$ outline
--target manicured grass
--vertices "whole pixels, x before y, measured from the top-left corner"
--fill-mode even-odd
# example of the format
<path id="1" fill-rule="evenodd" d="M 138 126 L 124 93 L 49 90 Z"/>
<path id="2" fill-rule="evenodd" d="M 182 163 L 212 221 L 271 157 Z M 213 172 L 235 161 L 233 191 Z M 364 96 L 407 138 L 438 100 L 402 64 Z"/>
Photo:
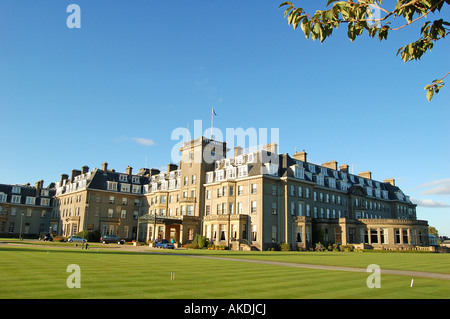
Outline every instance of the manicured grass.
<path id="1" fill-rule="evenodd" d="M 450 287 L 450 281 L 421 278 L 415 278 L 414 287 L 410 287 L 411 278 L 407 276 L 382 275 L 380 289 L 369 289 L 366 284 L 369 273 L 363 273 L 317 270 L 238 262 L 231 260 L 216 260 L 193 258 L 173 254 L 167 255 L 142 252 L 131 252 L 107 249 L 95 249 L 89 250 L 22 246 L 0 246 L 0 298 L 121 298 L 174 298 L 187 299 L 294 298 L 447 298 Z M 360 253 L 339 255 L 331 253 L 310 254 L 274 252 L 266 253 L 214 251 L 165 251 L 160 252 L 202 253 L 206 255 L 245 258 L 266 258 L 279 261 L 302 262 L 306 259 L 313 263 L 330 264 L 333 256 L 341 263 L 360 263 L 364 268 L 374 260 L 363 260 L 363 256 L 376 259 L 376 255 Z M 409 262 L 423 260 L 426 265 L 442 260 L 448 263 L 448 259 L 433 259 L 436 254 L 417 254 L 417 259 L 411 258 L 410 254 L 379 254 L 385 264 L 389 262 L 389 256 L 395 256 L 389 264 L 395 266 L 402 257 L 409 258 Z M 69 264 L 78 264 L 81 270 L 81 288 L 68 289 L 66 282 L 69 275 L 66 271 Z M 171 280 L 171 273 L 175 273 L 175 280 Z"/>

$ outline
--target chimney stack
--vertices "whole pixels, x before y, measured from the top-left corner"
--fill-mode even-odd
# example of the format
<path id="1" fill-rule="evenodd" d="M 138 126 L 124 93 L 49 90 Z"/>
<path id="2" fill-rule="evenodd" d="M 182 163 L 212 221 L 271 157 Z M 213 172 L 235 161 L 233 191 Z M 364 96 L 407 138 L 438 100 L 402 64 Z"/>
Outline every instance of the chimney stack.
<path id="1" fill-rule="evenodd" d="M 39 180 L 41 181 L 36 182 L 35 186 L 36 190 L 36 195 L 39 196 L 40 192 L 40 191 L 43 187 L 44 180 L 43 182 L 43 180 Z"/>
<path id="2" fill-rule="evenodd" d="M 329 161 L 322 164 L 323 167 L 329 168 L 335 170 L 337 170 L 337 165 L 338 163 L 334 160 L 330 161 Z"/>
<path id="3" fill-rule="evenodd" d="M 293 158 L 300 161 L 307 162 L 307 154 L 304 149 L 302 152 L 296 152 L 293 156 Z"/>
<path id="4" fill-rule="evenodd" d="M 61 186 L 63 182 L 63 181 L 68 179 L 68 175 L 66 174 L 62 174 L 61 177 Z"/>
<path id="5" fill-rule="evenodd" d="M 102 165 L 102 170 L 105 172 L 107 172 L 108 168 L 108 163 L 106 162 L 105 161 Z"/>
<path id="6" fill-rule="evenodd" d="M 242 154 L 243 152 L 243 148 L 239 146 L 236 146 L 234 149 L 234 156 L 238 156 Z"/>
<path id="7" fill-rule="evenodd" d="M 170 172 L 178 169 L 178 166 L 176 164 L 170 163 L 168 165 L 168 172 Z"/>
<path id="8" fill-rule="evenodd" d="M 387 179 L 383 180 L 384 183 L 388 183 L 392 185 L 393 186 L 395 186 L 395 179 L 391 178 L 389 179 Z"/>
<path id="9" fill-rule="evenodd" d="M 359 176 L 367 179 L 372 179 L 371 173 L 372 174 L 370 171 L 366 171 L 365 172 L 361 172 L 360 171 Z"/>
<path id="10" fill-rule="evenodd" d="M 79 170 L 74 169 L 73 171 L 72 169 L 71 180 L 73 181 L 75 177 L 81 175 L 81 171 Z"/>
<path id="11" fill-rule="evenodd" d="M 342 164 L 344 165 L 339 166 L 339 170 L 345 173 L 348 173 L 349 167 L 350 166 L 346 164 Z"/>
<path id="12" fill-rule="evenodd" d="M 131 175 L 132 175 L 132 167 L 128 166 L 126 169 L 126 174 Z"/>
<path id="13" fill-rule="evenodd" d="M 264 145 L 264 149 L 265 151 L 277 154 L 278 152 L 278 145 L 275 143 L 271 143 Z"/>
<path id="14" fill-rule="evenodd" d="M 82 167 L 82 174 L 86 174 L 89 170 L 89 167 L 85 165 L 85 166 Z"/>

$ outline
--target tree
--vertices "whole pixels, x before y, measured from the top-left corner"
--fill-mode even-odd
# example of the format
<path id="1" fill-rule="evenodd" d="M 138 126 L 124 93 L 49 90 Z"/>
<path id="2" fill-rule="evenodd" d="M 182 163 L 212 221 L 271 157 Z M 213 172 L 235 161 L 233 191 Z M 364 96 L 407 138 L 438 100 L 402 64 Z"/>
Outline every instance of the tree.
<path id="1" fill-rule="evenodd" d="M 369 36 L 373 38 L 377 37 L 381 41 L 387 39 L 389 32 L 400 30 L 423 18 L 427 18 L 430 13 L 437 14 L 445 4 L 449 6 L 450 0 L 398 0 L 393 10 L 382 6 L 382 0 L 350 0 L 344 1 L 328 0 L 326 7 L 333 6 L 326 10 L 318 10 L 312 15 L 308 14 L 303 8 L 296 8 L 293 3 L 288 1 L 281 3 L 279 7 L 288 6 L 283 15 L 296 30 L 299 25 L 306 38 L 319 39 L 322 44 L 326 38 L 331 36 L 333 31 L 343 23 L 347 24 L 347 36 L 352 42 L 366 30 Z M 436 42 L 445 38 L 450 32 L 450 23 L 441 18 L 433 21 L 425 21 L 422 26 L 419 39 L 398 49 L 397 53 L 405 63 L 409 61 L 420 59 L 424 53 L 431 50 Z M 426 98 L 430 101 L 444 85 L 444 79 L 450 72 L 446 72 L 441 78 L 433 80 L 431 84 L 425 86 Z M 392 26 L 393 20 L 403 17 L 406 21 L 395 27 Z"/>

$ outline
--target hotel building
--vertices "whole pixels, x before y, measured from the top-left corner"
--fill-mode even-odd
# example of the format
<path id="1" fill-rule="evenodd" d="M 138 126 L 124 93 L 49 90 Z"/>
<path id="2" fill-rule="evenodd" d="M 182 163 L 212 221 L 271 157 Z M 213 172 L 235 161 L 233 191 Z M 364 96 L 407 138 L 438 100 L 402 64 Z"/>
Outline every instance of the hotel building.
<path id="1" fill-rule="evenodd" d="M 339 165 L 335 160 L 319 164 L 308 162 L 306 151 L 296 152 L 293 156 L 278 153 L 278 146 L 272 143 L 254 151 L 245 151 L 240 147 L 235 147 L 233 156 L 226 157 L 228 150 L 225 143 L 202 137 L 185 143 L 180 147 L 181 159 L 178 165 L 170 163 L 166 171 L 144 168 L 135 173 L 131 167 L 126 168 L 124 173 L 109 169 L 107 163 L 90 171 L 85 165 L 81 170 L 73 170 L 70 176 L 64 173 L 55 185 L 53 217 L 50 222 L 59 235 L 69 236 L 86 229 L 90 231 L 99 230 L 101 234 L 115 234 L 127 240 L 151 241 L 157 238 L 173 239 L 178 243 L 184 244 L 193 240 L 196 234 L 204 235 L 211 242 L 237 250 L 247 249 L 266 250 L 282 242 L 289 243 L 292 249 L 313 249 L 316 242 L 363 245 L 367 248 L 386 249 L 428 247 L 428 221 L 417 220 L 416 207 L 395 183 L 394 179 L 373 180 L 371 172 L 363 172 L 356 175 L 350 173 L 347 165 Z"/>

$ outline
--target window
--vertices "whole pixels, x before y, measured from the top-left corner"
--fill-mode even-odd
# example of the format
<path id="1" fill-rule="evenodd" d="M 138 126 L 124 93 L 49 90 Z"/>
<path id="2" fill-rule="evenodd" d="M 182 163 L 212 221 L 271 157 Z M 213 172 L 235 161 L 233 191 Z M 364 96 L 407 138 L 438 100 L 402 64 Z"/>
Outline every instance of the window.
<path id="1" fill-rule="evenodd" d="M 139 212 L 138 211 L 134 211 L 133 215 L 133 219 L 136 220 L 137 220 L 139 216 Z"/>
<path id="2" fill-rule="evenodd" d="M 192 205 L 188 205 L 187 208 L 187 216 L 193 216 L 193 207 Z"/>
<path id="3" fill-rule="evenodd" d="M 248 176 L 248 165 L 243 165 L 238 167 L 238 177 L 244 177 Z"/>
<path id="4" fill-rule="evenodd" d="M 128 179 L 127 175 L 121 174 L 119 176 L 119 181 L 123 182 L 127 182 L 128 180 Z"/>
<path id="5" fill-rule="evenodd" d="M 234 206 L 233 203 L 229 203 L 229 214 L 233 214 L 233 210 Z"/>
<path id="6" fill-rule="evenodd" d="M 257 227 L 258 226 L 254 225 L 252 227 L 252 241 L 257 241 Z"/>
<path id="7" fill-rule="evenodd" d="M 50 202 L 50 199 L 48 198 L 41 198 L 41 206 L 49 206 Z"/>
<path id="8" fill-rule="evenodd" d="M 140 182 L 140 178 L 137 176 L 132 176 L 132 183 L 139 183 Z"/>
<path id="9" fill-rule="evenodd" d="M 21 192 L 21 188 L 18 186 L 13 186 L 12 191 L 12 193 L 16 194 L 20 194 Z"/>
<path id="10" fill-rule="evenodd" d="M 221 215 L 222 213 L 222 204 L 217 204 L 217 215 Z"/>
<path id="11" fill-rule="evenodd" d="M 114 210 L 111 208 L 109 209 L 108 210 L 108 218 L 112 218 L 114 214 Z"/>
<path id="12" fill-rule="evenodd" d="M 291 196 L 295 196 L 295 187 L 296 186 L 292 185 L 290 187 L 290 194 Z"/>
<path id="13" fill-rule="evenodd" d="M 117 184 L 119 183 L 115 182 L 112 182 L 108 181 L 107 184 L 107 190 L 116 191 L 117 191 Z"/>
<path id="14" fill-rule="evenodd" d="M 304 216 L 303 207 L 304 204 L 302 203 L 298 203 L 298 216 Z"/>
<path id="15" fill-rule="evenodd" d="M 272 214 L 275 215 L 277 214 L 277 204 L 278 203 L 274 202 L 272 204 Z"/>
<path id="16" fill-rule="evenodd" d="M 234 187 L 233 186 L 229 186 L 229 196 L 233 196 L 234 194 Z"/>
<path id="17" fill-rule="evenodd" d="M 221 170 L 216 171 L 216 181 L 221 181 L 225 179 L 224 171 L 223 169 Z"/>
<path id="18" fill-rule="evenodd" d="M 308 203 L 306 206 L 306 216 L 309 217 L 310 217 L 310 212 L 311 214 L 310 210 L 310 206 Z"/>
<path id="19" fill-rule="evenodd" d="M 243 212 L 243 207 L 242 202 L 238 202 L 238 214 L 242 214 Z"/>
<path id="20" fill-rule="evenodd" d="M 132 188 L 132 193 L 139 194 L 141 193 L 141 186 L 139 185 L 133 185 Z"/>
<path id="21" fill-rule="evenodd" d="M 3 193 L 0 193 L 0 202 L 6 202 L 7 200 L 7 195 Z"/>
<path id="22" fill-rule="evenodd" d="M 272 185 L 272 195 L 277 195 L 277 186 L 276 185 Z"/>
<path id="23" fill-rule="evenodd" d="M 276 225 L 272 225 L 272 243 L 276 243 L 277 241 L 277 227 Z"/>
<path id="24" fill-rule="evenodd" d="M 128 203 L 128 199 L 126 198 L 122 198 L 122 205 L 127 205 Z"/>
<path id="25" fill-rule="evenodd" d="M 251 184 L 251 192 L 252 194 L 256 194 L 257 192 L 257 184 Z"/>
<path id="26" fill-rule="evenodd" d="M 206 176 L 207 182 L 208 183 L 209 183 L 213 182 L 214 176 L 214 172 L 207 172 L 207 178 Z"/>
<path id="27" fill-rule="evenodd" d="M 207 199 L 211 199 L 211 193 L 212 191 L 211 190 L 207 190 L 206 193 L 206 197 Z"/>
<path id="28" fill-rule="evenodd" d="M 294 174 L 295 178 L 304 179 L 304 175 L 305 171 L 304 168 L 298 166 L 294 166 Z"/>
<path id="29" fill-rule="evenodd" d="M 191 180 L 191 184 L 194 185 L 196 184 L 196 175 L 192 175 Z"/>
<path id="30" fill-rule="evenodd" d="M 300 186 L 298 186 L 297 191 L 299 197 L 303 197 L 303 188 Z"/>
<path id="31" fill-rule="evenodd" d="M 295 205 L 296 207 L 295 202 L 291 202 L 291 207 L 290 212 L 291 210 L 291 215 L 295 215 Z"/>
<path id="32" fill-rule="evenodd" d="M 220 186 L 217 190 L 217 196 L 218 198 L 222 197 L 222 189 Z"/>
<path id="33" fill-rule="evenodd" d="M 122 219 L 126 218 L 126 210 L 121 210 L 121 217 Z"/>
<path id="34" fill-rule="evenodd" d="M 205 215 L 208 216 L 210 215 L 210 207 L 211 206 L 207 205 L 205 207 Z"/>
<path id="35" fill-rule="evenodd" d="M 114 204 L 115 200 L 115 197 L 114 196 L 110 196 L 109 198 L 109 202 L 110 204 Z"/>
<path id="36" fill-rule="evenodd" d="M 239 185 L 241 186 L 238 186 L 238 195 L 243 195 L 243 185 Z"/>
<path id="37" fill-rule="evenodd" d="M 232 179 L 236 178 L 236 167 L 228 167 L 226 171 L 227 175 L 227 179 Z"/>
<path id="38" fill-rule="evenodd" d="M 34 197 L 28 197 L 27 195 L 26 200 L 26 204 L 30 205 L 34 205 L 35 203 L 36 198 Z"/>
<path id="39" fill-rule="evenodd" d="M 21 196 L 19 195 L 12 195 L 11 202 L 12 203 L 20 203 L 21 201 Z"/>
<path id="40" fill-rule="evenodd" d="M 42 190 L 41 192 L 41 196 L 48 197 L 49 195 L 49 191 L 47 190 Z"/>
<path id="41" fill-rule="evenodd" d="M 251 213 L 257 213 L 257 203 L 256 201 L 252 201 L 251 204 Z"/>

